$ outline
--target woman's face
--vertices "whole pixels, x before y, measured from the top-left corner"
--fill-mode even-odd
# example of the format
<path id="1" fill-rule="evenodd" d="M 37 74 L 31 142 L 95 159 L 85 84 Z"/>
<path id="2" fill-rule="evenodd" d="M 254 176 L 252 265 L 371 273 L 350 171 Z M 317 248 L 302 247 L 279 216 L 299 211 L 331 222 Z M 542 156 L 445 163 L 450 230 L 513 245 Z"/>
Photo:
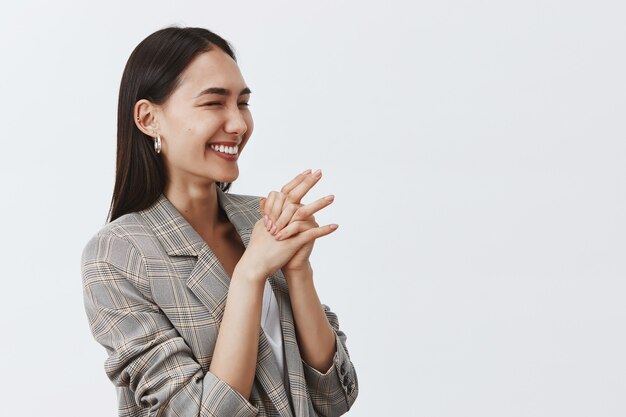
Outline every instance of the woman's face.
<path id="1" fill-rule="evenodd" d="M 162 144 L 161 156 L 165 161 L 169 186 L 188 188 L 202 187 L 211 182 L 233 182 L 239 175 L 237 159 L 253 130 L 253 120 L 247 104 L 250 97 L 250 92 L 235 61 L 218 47 L 197 56 L 183 73 L 180 85 L 163 105 L 156 107 L 155 116 Z M 212 149 L 215 143 L 235 147 L 236 152 L 226 149 L 222 152 Z"/>

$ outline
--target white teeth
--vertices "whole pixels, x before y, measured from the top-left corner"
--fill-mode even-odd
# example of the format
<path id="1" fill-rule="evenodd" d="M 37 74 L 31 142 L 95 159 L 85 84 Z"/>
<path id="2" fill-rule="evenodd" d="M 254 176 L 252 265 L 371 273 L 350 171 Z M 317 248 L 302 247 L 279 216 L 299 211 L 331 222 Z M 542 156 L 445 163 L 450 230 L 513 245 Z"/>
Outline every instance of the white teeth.
<path id="1" fill-rule="evenodd" d="M 235 147 L 230 147 L 222 145 L 210 145 L 211 149 L 216 150 L 216 151 L 228 154 L 237 154 L 239 149 L 238 145 L 233 146 Z"/>

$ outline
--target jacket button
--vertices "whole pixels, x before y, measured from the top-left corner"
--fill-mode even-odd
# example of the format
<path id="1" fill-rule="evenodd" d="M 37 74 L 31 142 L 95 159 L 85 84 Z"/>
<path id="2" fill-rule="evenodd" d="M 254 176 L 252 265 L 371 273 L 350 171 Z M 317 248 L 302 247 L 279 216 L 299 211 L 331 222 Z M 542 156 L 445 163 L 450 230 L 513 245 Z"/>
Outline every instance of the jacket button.
<path id="1" fill-rule="evenodd" d="M 345 363 L 342 363 L 340 367 L 340 374 L 343 376 L 346 372 Z"/>
<path id="2" fill-rule="evenodd" d="M 346 386 L 348 384 L 349 380 L 348 375 L 345 375 L 343 379 L 343 385 Z"/>
<path id="3" fill-rule="evenodd" d="M 349 386 L 348 387 L 348 394 L 352 394 L 352 393 L 354 390 L 355 385 L 354 382 L 350 382 Z"/>

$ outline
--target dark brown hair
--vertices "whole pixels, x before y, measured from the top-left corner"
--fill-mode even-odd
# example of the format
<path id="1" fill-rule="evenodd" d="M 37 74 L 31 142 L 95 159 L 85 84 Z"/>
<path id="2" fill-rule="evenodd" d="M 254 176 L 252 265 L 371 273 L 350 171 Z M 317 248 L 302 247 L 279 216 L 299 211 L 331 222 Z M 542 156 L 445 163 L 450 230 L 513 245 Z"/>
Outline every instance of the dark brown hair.
<path id="1" fill-rule="evenodd" d="M 139 130 L 134 121 L 134 107 L 137 101 L 146 99 L 156 104 L 163 104 L 179 85 L 181 75 L 194 58 L 201 53 L 209 51 L 216 47 L 222 50 L 236 61 L 236 57 L 230 44 L 220 36 L 204 28 L 188 27 L 184 28 L 171 26 L 154 32 L 138 44 L 131 54 L 126 64 L 121 81 L 118 100 L 117 145 L 115 184 L 109 212 L 108 221 L 112 221 L 125 214 L 145 209 L 153 204 L 164 189 L 166 179 L 165 166 L 160 156 L 155 152 L 153 139 Z M 217 186 L 224 191 L 229 190 L 231 183 L 216 182 Z"/>

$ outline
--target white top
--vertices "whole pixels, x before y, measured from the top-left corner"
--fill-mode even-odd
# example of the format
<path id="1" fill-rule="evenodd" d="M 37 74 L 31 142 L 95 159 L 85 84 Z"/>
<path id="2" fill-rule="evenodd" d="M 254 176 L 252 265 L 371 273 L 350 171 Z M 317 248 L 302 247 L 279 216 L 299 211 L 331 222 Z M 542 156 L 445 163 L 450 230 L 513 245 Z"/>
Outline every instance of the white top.
<path id="1" fill-rule="evenodd" d="M 262 307 L 261 325 L 277 360 L 278 365 L 283 377 L 285 387 L 288 397 L 290 392 L 289 385 L 288 375 L 286 368 L 284 355 L 282 335 L 278 305 L 269 280 L 266 280 L 265 284 Z"/>

